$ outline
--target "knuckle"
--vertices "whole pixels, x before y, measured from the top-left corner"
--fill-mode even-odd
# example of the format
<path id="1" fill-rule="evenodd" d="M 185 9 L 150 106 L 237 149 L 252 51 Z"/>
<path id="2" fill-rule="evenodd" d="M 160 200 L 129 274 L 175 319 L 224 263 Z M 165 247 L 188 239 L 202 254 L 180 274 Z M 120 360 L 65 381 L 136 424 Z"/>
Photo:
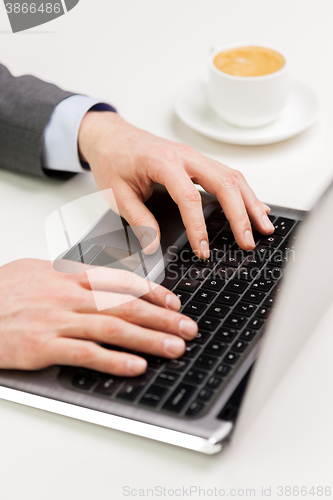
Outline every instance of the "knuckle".
<path id="1" fill-rule="evenodd" d="M 82 345 L 81 345 L 72 351 L 72 358 L 75 365 L 86 365 L 92 363 L 90 362 L 94 359 L 93 348 L 93 344 L 88 341 L 87 341 Z"/>
<path id="2" fill-rule="evenodd" d="M 234 172 L 230 174 L 229 174 L 224 178 L 223 183 L 225 188 L 229 190 L 233 190 L 237 188 L 238 186 L 238 181 L 236 176 Z"/>
<path id="3" fill-rule="evenodd" d="M 261 202 L 257 199 L 257 198 L 253 200 L 251 204 L 253 209 L 257 211 L 263 212 L 261 211 L 263 211 L 263 207 Z"/>
<path id="4" fill-rule="evenodd" d="M 160 146 L 157 151 L 158 157 L 163 161 L 167 162 L 167 163 L 179 161 L 179 157 L 176 151 L 172 148 L 168 146 Z"/>
<path id="5" fill-rule="evenodd" d="M 201 203 L 201 196 L 198 190 L 194 187 L 189 187 L 185 189 L 183 193 L 183 198 L 185 202 L 188 202 Z"/>
<path id="6" fill-rule="evenodd" d="M 246 212 L 244 212 L 240 214 L 239 215 L 237 218 L 237 223 L 241 224 L 243 226 L 249 227 L 250 229 L 250 224 L 248 216 Z"/>
<path id="7" fill-rule="evenodd" d="M 239 171 L 238 170 L 234 170 L 234 174 L 235 178 L 239 181 L 241 181 L 245 180 L 245 178 L 243 174 Z"/>

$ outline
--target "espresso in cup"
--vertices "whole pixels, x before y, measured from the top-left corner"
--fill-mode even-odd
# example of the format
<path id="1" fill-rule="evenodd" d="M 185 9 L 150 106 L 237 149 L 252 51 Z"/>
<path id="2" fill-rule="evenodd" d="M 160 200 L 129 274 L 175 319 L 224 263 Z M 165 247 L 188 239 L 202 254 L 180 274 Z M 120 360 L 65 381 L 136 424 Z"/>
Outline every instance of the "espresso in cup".
<path id="1" fill-rule="evenodd" d="M 209 67 L 208 98 L 211 106 L 224 120 L 234 125 L 242 127 L 258 127 L 267 125 L 279 117 L 287 102 L 289 86 L 289 72 L 285 57 L 274 49 L 252 45 L 215 49 L 210 56 Z"/>
<path id="2" fill-rule="evenodd" d="M 274 50 L 262 47 L 250 46 L 226 50 L 217 54 L 214 59 L 214 64 L 216 68 L 225 73 L 236 76 L 249 77 L 263 76 L 273 73 L 282 69 L 285 64 L 285 60 L 283 56 Z"/>

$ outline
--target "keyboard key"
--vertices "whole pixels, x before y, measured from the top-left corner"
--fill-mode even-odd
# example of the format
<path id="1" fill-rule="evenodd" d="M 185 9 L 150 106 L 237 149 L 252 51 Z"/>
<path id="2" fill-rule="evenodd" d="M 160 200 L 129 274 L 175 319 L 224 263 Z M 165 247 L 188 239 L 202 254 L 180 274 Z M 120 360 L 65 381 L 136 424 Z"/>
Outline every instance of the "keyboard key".
<path id="1" fill-rule="evenodd" d="M 178 287 L 181 291 L 182 290 L 189 292 L 193 292 L 197 289 L 200 284 L 200 281 L 193 279 L 182 279 L 178 285 Z"/>
<path id="2" fill-rule="evenodd" d="M 145 353 L 140 353 L 140 356 L 145 358 L 146 359 L 148 363 L 148 367 L 153 369 L 157 369 L 161 367 L 166 361 L 166 358 L 159 357 L 151 355 L 143 354 Z"/>
<path id="3" fill-rule="evenodd" d="M 152 376 L 154 372 L 151 370 L 147 370 L 145 373 L 139 376 L 128 379 L 120 389 L 115 398 L 117 398 L 129 401 L 133 401 L 138 395 L 146 386 L 147 383 Z"/>
<path id="4" fill-rule="evenodd" d="M 207 220 L 206 218 L 206 225 L 208 229 L 211 229 L 215 231 L 220 231 L 225 225 L 226 224 L 225 219 L 219 219 L 211 217 L 210 216 Z"/>
<path id="5" fill-rule="evenodd" d="M 223 244 L 219 245 L 215 243 L 211 243 L 210 246 L 210 253 L 212 257 L 212 259 L 216 262 L 221 259 L 229 247 L 228 247 L 224 245 Z"/>
<path id="6" fill-rule="evenodd" d="M 246 258 L 243 263 L 243 265 L 244 267 L 253 268 L 259 269 L 265 263 L 265 259 L 258 253 L 253 252 L 252 254 L 247 257 Z"/>
<path id="7" fill-rule="evenodd" d="M 79 373 L 73 378 L 72 383 L 72 385 L 76 388 L 77 388 L 88 391 L 94 384 L 98 379 L 94 377 L 80 373 Z"/>
<path id="8" fill-rule="evenodd" d="M 210 338 L 210 334 L 206 332 L 199 331 L 196 336 L 193 340 L 192 342 L 194 342 L 198 344 L 203 344 L 208 340 L 206 339 Z"/>
<path id="9" fill-rule="evenodd" d="M 281 243 L 282 239 L 282 238 L 274 233 L 274 234 L 266 236 L 260 238 L 260 244 L 263 245 L 268 245 L 275 248 L 276 247 Z"/>
<path id="10" fill-rule="evenodd" d="M 263 306 L 266 307 L 272 307 L 274 304 L 275 300 L 275 296 L 271 294 L 270 296 L 266 298 L 267 299 L 263 302 Z"/>
<path id="11" fill-rule="evenodd" d="M 200 390 L 197 396 L 198 398 L 199 399 L 206 402 L 209 401 L 214 394 L 212 390 L 205 389 L 205 388 Z"/>
<path id="12" fill-rule="evenodd" d="M 220 293 L 216 299 L 215 303 L 220 303 L 231 306 L 235 304 L 235 302 L 239 299 L 239 295 L 236 294 L 223 291 L 223 292 Z"/>
<path id="13" fill-rule="evenodd" d="M 263 306 L 258 309 L 257 313 L 256 313 L 258 317 L 267 318 L 269 315 L 271 311 L 271 308 Z"/>
<path id="14" fill-rule="evenodd" d="M 167 400 L 162 408 L 173 412 L 178 413 L 182 410 L 193 394 L 196 388 L 188 384 L 181 383 Z"/>
<path id="15" fill-rule="evenodd" d="M 197 385 L 201 384 L 204 381 L 208 374 L 204 371 L 191 368 L 187 373 L 184 380 L 187 382 Z"/>
<path id="16" fill-rule="evenodd" d="M 244 325 L 246 321 L 246 318 L 233 314 L 232 314 L 228 316 L 224 323 L 224 325 L 233 329 L 237 329 L 237 330 L 241 329 Z"/>
<path id="17" fill-rule="evenodd" d="M 211 278 L 216 279 L 216 278 L 222 280 L 227 280 L 232 276 L 235 271 L 236 270 L 232 267 L 229 267 L 223 264 L 224 265 L 218 265 L 214 270 L 212 274 Z"/>
<path id="18" fill-rule="evenodd" d="M 214 340 L 214 341 L 209 342 L 207 346 L 205 348 L 204 352 L 210 354 L 217 355 L 215 356 L 220 356 L 226 350 L 227 346 L 224 344 L 218 341 Z"/>
<path id="19" fill-rule="evenodd" d="M 217 292 L 221 290 L 225 283 L 224 280 L 216 278 L 217 279 L 209 279 L 203 282 L 202 288 L 210 290 Z"/>
<path id="20" fill-rule="evenodd" d="M 264 324 L 264 320 L 260 318 L 256 318 L 255 316 L 247 325 L 249 329 L 259 330 L 263 325 Z"/>
<path id="21" fill-rule="evenodd" d="M 153 407 L 155 407 L 160 403 L 164 396 L 167 392 L 167 388 L 163 387 L 153 384 L 141 398 L 139 402 L 141 404 L 147 405 Z"/>
<path id="22" fill-rule="evenodd" d="M 224 377 L 228 375 L 231 369 L 231 367 L 221 363 L 217 368 L 215 371 L 215 374 L 219 377 Z"/>
<path id="23" fill-rule="evenodd" d="M 184 292 L 180 290 L 177 289 L 173 291 L 180 300 L 182 305 L 184 305 L 188 300 L 191 296 L 191 294 L 186 292 Z"/>
<path id="24" fill-rule="evenodd" d="M 209 268 L 209 269 L 213 268 L 216 264 L 216 260 L 209 258 L 205 260 L 202 260 L 198 258 L 196 258 L 195 265 L 198 267 Z"/>
<path id="25" fill-rule="evenodd" d="M 180 359 L 171 359 L 173 360 L 169 360 L 166 364 L 166 369 L 173 370 L 179 372 L 184 372 L 187 367 L 189 363 L 189 361 L 188 360 Z"/>
<path id="26" fill-rule="evenodd" d="M 251 341 L 255 336 L 258 332 L 254 330 L 245 329 L 240 336 L 240 339 L 247 341 Z"/>
<path id="27" fill-rule="evenodd" d="M 252 285 L 252 288 L 263 292 L 266 292 L 270 290 L 274 284 L 274 281 L 272 280 L 262 278 L 258 278 Z"/>
<path id="28" fill-rule="evenodd" d="M 214 340 L 220 340 L 227 343 L 231 342 L 233 340 L 237 333 L 237 332 L 238 331 L 230 329 L 221 327 L 214 335 Z"/>
<path id="29" fill-rule="evenodd" d="M 231 350 L 240 353 L 244 351 L 249 344 L 243 340 L 236 340 L 232 346 L 231 345 Z"/>
<path id="30" fill-rule="evenodd" d="M 235 278 L 237 278 L 237 279 L 249 282 L 253 280 L 257 275 L 258 274 L 258 270 L 255 268 L 248 268 L 242 267 L 236 271 Z"/>
<path id="31" fill-rule="evenodd" d="M 207 388 L 214 390 L 218 388 L 221 384 L 223 380 L 219 377 L 213 376 L 211 377 L 210 377 L 206 385 Z"/>
<path id="32" fill-rule="evenodd" d="M 188 409 L 185 414 L 185 415 L 189 416 L 193 416 L 199 414 L 202 410 L 204 408 L 204 404 L 200 402 L 196 401 L 195 401 L 191 403 Z"/>
<path id="33" fill-rule="evenodd" d="M 232 279 L 232 280 L 228 282 L 225 288 L 226 291 L 235 292 L 240 294 L 243 292 L 244 292 L 248 285 L 247 283 L 236 279 Z"/>
<path id="34" fill-rule="evenodd" d="M 265 293 L 254 290 L 251 287 L 245 294 L 242 298 L 243 300 L 254 304 L 258 304 L 262 301 L 265 296 Z"/>
<path id="35" fill-rule="evenodd" d="M 209 370 L 216 364 L 217 360 L 217 359 L 211 356 L 203 354 L 204 355 L 200 355 L 193 366 L 194 368 L 198 369 Z"/>
<path id="36" fill-rule="evenodd" d="M 170 387 L 176 383 L 180 376 L 179 374 L 170 371 L 164 370 L 166 371 L 161 372 L 157 378 L 156 383 Z"/>
<path id="37" fill-rule="evenodd" d="M 275 222 L 274 224 L 275 232 L 274 234 L 285 236 L 293 226 L 295 222 L 294 220 L 282 217 L 279 217 Z"/>
<path id="38" fill-rule="evenodd" d="M 105 395 L 110 395 L 114 392 L 115 388 L 119 385 L 120 379 L 116 377 L 108 376 L 110 377 L 103 377 L 103 378 L 97 385 L 94 390 L 95 393 L 97 393 Z"/>
<path id="39" fill-rule="evenodd" d="M 261 261 L 261 262 L 265 263 L 269 258 L 275 250 L 276 249 L 265 245 L 260 244 L 258 245 L 257 245 L 255 249 L 255 253 Z"/>
<path id="40" fill-rule="evenodd" d="M 202 303 L 193 301 L 190 301 L 185 307 L 182 312 L 185 314 L 190 314 L 198 316 L 200 316 L 206 308 L 206 305 Z"/>
<path id="41" fill-rule="evenodd" d="M 233 235 L 229 233 L 225 233 L 223 232 L 219 234 L 215 240 L 215 243 L 218 244 L 228 246 L 230 246 L 234 244 L 235 240 Z"/>
<path id="42" fill-rule="evenodd" d="M 187 279 L 188 278 L 196 280 L 203 280 L 207 278 L 211 271 L 209 268 L 202 267 L 196 266 L 194 266 L 190 268 L 185 278 Z"/>
<path id="43" fill-rule="evenodd" d="M 241 301 L 237 305 L 234 309 L 233 312 L 244 316 L 249 317 L 255 312 L 257 308 L 255 305 Z"/>
<path id="44" fill-rule="evenodd" d="M 206 313 L 209 317 L 210 316 L 216 317 L 221 319 L 225 317 L 230 310 L 230 307 L 228 307 L 224 305 L 215 304 L 210 307 L 209 308 Z"/>
<path id="45" fill-rule="evenodd" d="M 209 331 L 214 331 L 220 323 L 221 322 L 217 319 L 206 316 L 202 317 L 198 323 L 199 330 L 200 329 L 201 329 Z"/>
<path id="46" fill-rule="evenodd" d="M 282 277 L 283 271 L 280 267 L 276 267 L 266 266 L 262 271 L 260 275 L 260 278 L 263 278 L 276 281 L 277 280 L 278 280 Z"/>
<path id="47" fill-rule="evenodd" d="M 216 295 L 217 294 L 212 291 L 206 290 L 202 290 L 202 289 L 196 293 L 193 298 L 196 302 L 197 301 L 203 302 L 207 304 L 211 302 L 216 296 Z"/>
<path id="48" fill-rule="evenodd" d="M 221 207 L 219 207 L 214 210 L 210 216 L 211 217 L 217 218 L 222 220 L 227 221 L 227 219 Z"/>
<path id="49" fill-rule="evenodd" d="M 225 265 L 228 266 L 237 267 L 241 263 L 244 258 L 244 252 L 229 251 L 224 257 L 223 257 L 221 262 Z"/>
<path id="50" fill-rule="evenodd" d="M 187 343 L 186 347 L 185 352 L 183 355 L 183 357 L 192 359 L 193 358 L 197 355 L 200 350 L 200 347 L 197 345 L 190 342 L 191 343 Z"/>
<path id="51" fill-rule="evenodd" d="M 232 365 L 236 363 L 239 358 L 239 354 L 233 352 L 229 352 L 223 359 L 223 363 L 226 363 Z"/>

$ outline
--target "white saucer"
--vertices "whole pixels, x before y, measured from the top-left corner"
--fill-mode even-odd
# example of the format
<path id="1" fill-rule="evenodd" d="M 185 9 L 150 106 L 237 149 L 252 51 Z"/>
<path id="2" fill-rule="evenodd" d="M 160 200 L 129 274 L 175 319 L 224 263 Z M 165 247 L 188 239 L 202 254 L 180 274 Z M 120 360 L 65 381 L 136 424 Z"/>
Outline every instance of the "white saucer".
<path id="1" fill-rule="evenodd" d="M 235 127 L 223 121 L 209 106 L 206 93 L 206 82 L 202 79 L 197 79 L 185 87 L 179 94 L 175 107 L 178 117 L 187 125 L 198 132 L 210 138 L 231 144 L 246 145 L 261 145 L 279 142 L 295 136 L 309 127 L 314 123 L 318 116 L 320 105 L 315 91 L 303 83 L 295 81 L 291 82 L 290 96 L 286 107 L 278 120 L 264 127 L 249 129 Z"/>

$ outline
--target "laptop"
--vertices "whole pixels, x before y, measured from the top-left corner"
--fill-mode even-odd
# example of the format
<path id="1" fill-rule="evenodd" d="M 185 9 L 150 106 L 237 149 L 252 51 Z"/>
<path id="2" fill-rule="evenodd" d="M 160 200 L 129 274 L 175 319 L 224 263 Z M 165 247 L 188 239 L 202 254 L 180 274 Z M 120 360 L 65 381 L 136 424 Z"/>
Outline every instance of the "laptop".
<path id="1" fill-rule="evenodd" d="M 109 232 L 113 212 L 109 209 L 96 224 L 74 245 L 54 262 L 54 267 L 63 272 L 62 265 L 71 262 L 84 262 L 88 265 L 114 267 L 119 260 L 133 272 L 162 284 L 177 294 L 182 303 L 181 312 L 193 318 L 198 324 L 199 330 L 195 340 L 186 343 L 186 351 L 181 358 L 172 360 L 140 353 L 148 362 L 147 371 L 139 377 L 129 378 L 117 377 L 87 369 L 67 366 L 54 366 L 34 372 L 7 370 L 0 370 L 0 398 L 208 454 L 218 453 L 227 445 L 236 426 L 245 427 L 253 420 L 291 364 L 332 299 L 333 264 L 330 254 L 333 242 L 330 222 L 333 211 L 333 185 L 332 183 L 309 214 L 303 211 L 274 206 L 269 216 L 276 230 L 268 237 L 255 232 L 256 249 L 246 254 L 237 247 L 228 222 L 216 199 L 202 192 L 202 204 L 209 236 L 211 255 L 207 261 L 200 261 L 191 250 L 177 207 L 163 187 L 157 186 L 147 204 L 159 223 L 162 235 L 160 252 L 146 257 L 136 242 L 131 228 L 124 223 L 123 229 Z M 104 348 L 119 349 L 105 344 Z"/>

